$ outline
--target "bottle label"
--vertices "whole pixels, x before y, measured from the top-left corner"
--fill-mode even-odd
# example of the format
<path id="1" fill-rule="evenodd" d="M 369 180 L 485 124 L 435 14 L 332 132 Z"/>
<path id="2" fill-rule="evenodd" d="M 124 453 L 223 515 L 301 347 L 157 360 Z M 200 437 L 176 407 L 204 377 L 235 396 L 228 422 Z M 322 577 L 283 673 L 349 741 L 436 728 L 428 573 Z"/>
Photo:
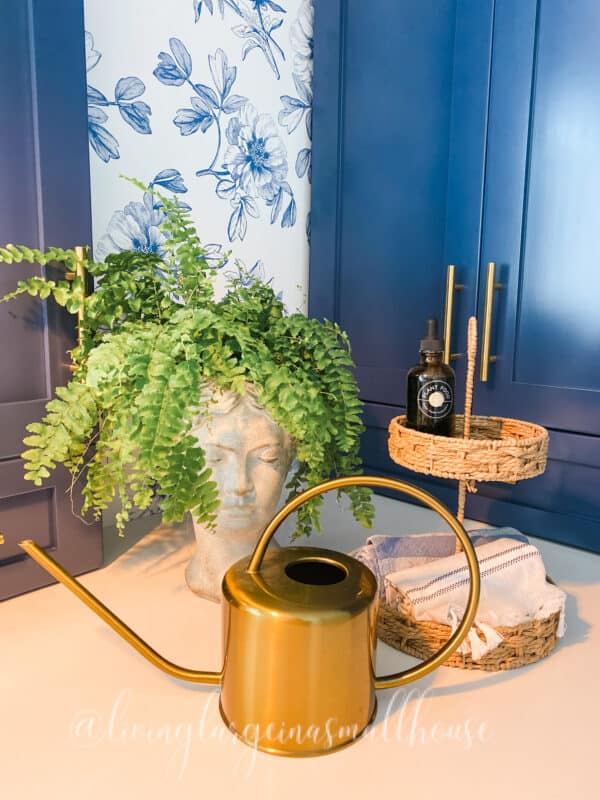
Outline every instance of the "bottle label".
<path id="1" fill-rule="evenodd" d="M 419 390 L 417 399 L 419 408 L 422 414 L 432 419 L 439 420 L 443 419 L 451 413 L 453 408 L 453 393 L 451 385 L 444 381 L 440 380 L 434 380 L 426 383 Z"/>

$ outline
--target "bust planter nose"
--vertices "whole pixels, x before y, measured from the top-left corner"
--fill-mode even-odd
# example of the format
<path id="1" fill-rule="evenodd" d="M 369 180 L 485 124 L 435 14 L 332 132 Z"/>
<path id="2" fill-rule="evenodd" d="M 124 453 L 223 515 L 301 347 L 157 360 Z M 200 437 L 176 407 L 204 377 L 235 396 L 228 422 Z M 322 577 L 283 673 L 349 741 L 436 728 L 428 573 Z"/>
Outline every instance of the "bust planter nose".
<path id="1" fill-rule="evenodd" d="M 233 490 L 233 496 L 243 498 L 253 492 L 254 488 L 249 472 L 248 454 L 240 454 L 238 459 L 236 481 Z"/>

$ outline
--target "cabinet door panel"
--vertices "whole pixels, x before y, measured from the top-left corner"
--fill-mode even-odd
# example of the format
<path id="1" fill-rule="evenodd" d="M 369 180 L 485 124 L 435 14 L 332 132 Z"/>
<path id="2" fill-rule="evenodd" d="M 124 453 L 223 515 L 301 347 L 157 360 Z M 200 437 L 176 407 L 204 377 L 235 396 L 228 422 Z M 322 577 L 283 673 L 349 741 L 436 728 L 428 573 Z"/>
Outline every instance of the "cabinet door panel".
<path id="1" fill-rule="evenodd" d="M 82 0 L 38 0 L 28 3 L 21 0 L 2 0 L 2 24 L 0 28 L 0 243 L 17 242 L 43 249 L 51 245 L 67 247 L 91 241 L 84 36 Z M 70 380 L 67 351 L 76 344 L 74 318 L 55 305 L 24 296 L 0 306 L 0 529 L 7 543 L 0 547 L 0 600 L 50 583 L 53 579 L 17 547 L 18 540 L 31 538 L 53 553 L 74 573 L 84 572 L 102 565 L 101 525 L 95 521 L 90 525 L 73 515 L 67 491 L 72 480 L 65 469 L 58 468 L 39 490 L 25 479 L 21 454 L 26 424 L 40 419 L 56 387 Z M 12 290 L 19 279 L 41 273 L 40 268 L 23 263 L 12 265 L 0 264 L 0 295 Z M 64 277 L 64 269 L 48 266 L 46 276 L 56 280 Z M 81 499 L 75 491 L 74 508 L 81 507 Z"/>
<path id="2" fill-rule="evenodd" d="M 418 360 L 418 346 L 427 316 L 441 316 L 447 262 L 457 263 L 459 280 L 468 288 L 458 300 L 458 311 L 464 321 L 475 305 L 485 138 L 492 3 L 469 0 L 409 0 L 371 4 L 341 1 L 315 5 L 315 48 L 312 228 L 309 310 L 311 315 L 336 319 L 350 334 L 361 393 L 365 400 L 401 407 L 405 404 L 405 372 Z M 457 317 L 455 327 L 457 348 L 464 326 Z"/>
<path id="3" fill-rule="evenodd" d="M 536 3 L 531 0 L 507 0 L 497 3 L 491 95 L 483 247 L 483 263 L 492 259 L 500 265 L 500 280 L 507 288 L 496 292 L 492 345 L 498 356 L 488 385 L 480 384 L 475 391 L 478 411 L 525 417 L 555 429 L 600 435 L 600 370 L 596 369 L 600 350 L 600 271 L 597 267 L 597 232 L 600 227 L 600 206 L 597 201 L 597 187 L 600 181 L 600 47 L 600 7 L 595 0 L 558 0 Z"/>
<path id="4" fill-rule="evenodd" d="M 339 289 L 339 321 L 352 338 L 363 398 L 395 404 L 404 400 L 403 372 L 414 363 L 418 338 L 424 325 L 423 306 L 430 302 L 429 315 L 436 313 L 443 288 L 443 256 L 455 9 L 451 0 L 419 1 L 388 5 L 378 13 L 363 3 L 349 1 L 345 39 L 346 52 L 352 55 L 345 64 L 342 121 L 344 137 L 341 189 L 343 200 L 340 223 L 340 258 L 342 273 Z M 390 29 L 394 32 L 396 47 L 390 47 Z M 407 273 L 415 277 L 407 282 Z"/>

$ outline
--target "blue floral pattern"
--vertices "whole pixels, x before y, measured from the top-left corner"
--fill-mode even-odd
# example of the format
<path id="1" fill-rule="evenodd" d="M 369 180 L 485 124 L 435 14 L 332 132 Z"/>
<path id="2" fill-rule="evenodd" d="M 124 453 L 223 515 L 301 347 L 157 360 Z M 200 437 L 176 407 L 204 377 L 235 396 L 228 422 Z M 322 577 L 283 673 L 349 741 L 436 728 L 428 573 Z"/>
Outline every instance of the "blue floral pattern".
<path id="1" fill-rule="evenodd" d="M 281 215 L 280 222 L 282 228 L 292 227 L 296 221 L 296 205 L 292 189 L 286 179 L 288 170 L 287 152 L 273 118 L 267 114 L 259 114 L 247 98 L 231 92 L 237 78 L 237 67 L 229 65 L 228 59 L 222 48 L 207 57 L 212 86 L 192 80 L 192 57 L 180 39 L 170 38 L 169 43 L 170 53 L 160 51 L 154 75 L 163 85 L 174 86 L 188 85 L 195 93 L 190 99 L 190 107 L 180 108 L 173 119 L 182 136 L 189 136 L 199 131 L 204 134 L 214 127 L 216 134 L 215 150 L 210 163 L 205 167 L 196 171 L 198 177 L 210 177 L 216 180 L 216 193 L 219 198 L 229 201 L 231 211 L 227 227 L 228 241 L 245 239 L 249 218 L 260 218 L 260 211 L 257 201 L 263 201 L 270 210 L 270 221 L 273 225 Z M 224 117 L 230 117 L 225 130 L 226 143 L 223 136 Z"/>
<path id="2" fill-rule="evenodd" d="M 171 194 L 191 206 L 200 228 L 213 242 L 236 242 L 236 277 L 245 281 L 278 273 L 292 307 L 305 302 L 299 294 L 306 256 L 306 237 L 310 236 L 310 213 L 313 17 L 312 0 L 171 0 L 145 0 L 146 17 L 153 32 L 165 30 L 165 47 L 159 54 L 149 42 L 157 40 L 141 31 L 134 3 L 120 0 L 86 0 L 86 67 L 88 74 L 88 123 L 92 168 L 95 252 L 99 256 L 126 249 L 162 254 L 164 215 L 158 194 Z M 118 171 L 144 179 L 144 172 L 154 175 L 144 196 L 117 178 Z M 205 246 L 215 267 L 224 264 L 224 246 L 213 243 Z M 249 270 L 239 258 L 253 265 Z"/>
<path id="3" fill-rule="evenodd" d="M 225 289 L 225 279 L 235 278 L 245 287 L 258 279 L 276 285 L 277 296 L 290 308 L 305 308 L 310 214 L 313 18 L 312 0 L 145 0 L 143 10 L 132 0 L 84 0 L 87 31 L 85 37 L 95 256 L 100 257 L 128 249 L 163 255 L 165 236 L 161 228 L 165 218 L 160 196 L 169 196 L 191 209 L 199 230 L 211 243 L 202 243 L 209 263 L 220 272 L 217 289 Z M 118 178 L 120 172 L 145 180 L 149 190 L 143 194 Z M 157 56 L 156 42 L 168 44 Z M 235 254 L 230 254 L 227 242 L 235 242 Z"/>
<path id="4" fill-rule="evenodd" d="M 107 232 L 100 240 L 96 249 L 96 255 L 104 259 L 108 254 L 128 250 L 163 255 L 165 236 L 160 227 L 166 218 L 160 201 L 151 190 L 157 187 L 161 192 L 167 190 L 175 194 L 183 194 L 187 192 L 181 173 L 175 169 L 166 169 L 159 172 L 149 184 L 150 191 L 144 193 L 142 202 L 136 201 L 130 202 L 122 209 L 115 212 L 110 220 Z M 210 243 L 203 245 L 206 259 L 214 268 L 222 268 L 228 261 L 220 244 Z M 181 203 L 183 207 L 190 209 L 186 204 Z"/>
<path id="5" fill-rule="evenodd" d="M 281 95 L 283 107 L 279 114 L 279 123 L 287 129 L 290 134 L 304 121 L 308 138 L 312 140 L 312 87 L 313 65 L 313 8 L 311 0 L 304 0 L 298 16 L 291 29 L 290 39 L 295 52 L 294 59 L 294 69 L 292 75 L 297 92 L 297 96 Z M 311 147 L 304 147 L 298 153 L 295 165 L 296 173 L 300 179 L 306 175 L 311 182 Z"/>
<path id="6" fill-rule="evenodd" d="M 161 203 L 151 192 L 144 192 L 143 202 L 130 202 L 121 210 L 116 211 L 110 220 L 107 232 L 100 240 L 96 249 L 96 256 L 103 258 L 110 253 L 131 250 L 162 255 L 165 237 L 159 226 L 164 222 L 165 218 Z M 182 194 L 187 192 L 180 172 L 174 169 L 167 169 L 158 173 L 148 185 L 151 190 L 155 186 L 163 190 L 168 190 L 176 194 Z"/>
<path id="7" fill-rule="evenodd" d="M 291 135 L 304 120 L 308 141 L 312 142 L 312 108 L 313 96 L 312 89 L 313 67 L 313 34 L 314 12 L 312 0 L 303 0 L 297 17 L 290 30 L 290 40 L 294 53 L 292 78 L 297 91 L 295 96 L 285 95 L 280 96 L 283 106 L 278 116 L 279 122 Z M 298 178 L 307 177 L 310 184 L 312 176 L 312 155 L 311 146 L 300 148 L 297 154 L 295 164 L 295 171 Z M 306 235 L 310 242 L 310 211 L 306 220 Z"/>
<path id="8" fill-rule="evenodd" d="M 259 260 L 250 268 L 246 267 L 240 259 L 235 259 L 235 268 L 232 270 L 224 270 L 225 277 L 231 280 L 238 280 L 243 287 L 249 287 L 258 280 L 269 285 L 273 284 L 273 278 L 267 279 L 263 262 Z M 279 300 L 283 300 L 283 294 L 281 291 L 275 294 Z"/>
<path id="9" fill-rule="evenodd" d="M 106 163 L 110 160 L 120 158 L 118 141 L 104 125 L 109 119 L 103 108 L 116 107 L 124 121 L 139 134 L 151 134 L 149 118 L 152 112 L 149 104 L 137 99 L 145 92 L 146 86 L 137 76 L 121 77 L 114 87 L 114 99 L 111 100 L 102 92 L 88 83 L 87 90 L 88 116 L 88 135 L 90 145 L 96 154 Z M 94 48 L 94 41 L 91 32 L 85 33 L 86 52 L 86 71 L 91 71 L 98 63 L 102 54 Z"/>
<path id="10" fill-rule="evenodd" d="M 214 12 L 214 6 L 217 5 L 221 18 L 225 19 L 225 8 L 234 13 L 243 23 L 231 27 L 231 31 L 245 42 L 242 50 L 242 61 L 254 49 L 260 50 L 278 80 L 281 78 L 278 61 L 285 61 L 284 51 L 272 35 L 283 23 L 282 15 L 286 13 L 285 9 L 280 5 L 272 0 L 215 0 L 193 0 L 195 22 L 199 22 L 203 5 L 212 16 Z"/>

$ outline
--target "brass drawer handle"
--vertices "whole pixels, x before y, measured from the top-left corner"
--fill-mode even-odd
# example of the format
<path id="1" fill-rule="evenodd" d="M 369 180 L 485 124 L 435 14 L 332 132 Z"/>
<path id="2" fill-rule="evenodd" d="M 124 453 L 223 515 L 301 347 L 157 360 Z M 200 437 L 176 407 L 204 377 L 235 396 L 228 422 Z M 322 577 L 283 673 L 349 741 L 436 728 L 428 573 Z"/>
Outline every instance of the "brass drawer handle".
<path id="1" fill-rule="evenodd" d="M 455 283 L 456 273 L 456 266 L 452 264 L 447 266 L 444 324 L 444 353 L 443 355 L 444 363 L 449 364 L 451 360 L 455 360 L 461 357 L 462 353 L 451 353 L 451 341 L 453 324 L 454 302 L 454 292 L 463 290 L 466 286 Z"/>
<path id="2" fill-rule="evenodd" d="M 491 345 L 491 335 L 493 315 L 494 290 L 505 288 L 503 283 L 497 283 L 495 279 L 496 271 L 496 262 L 489 262 L 487 265 L 487 272 L 485 298 L 484 313 L 484 320 L 482 338 L 481 354 L 480 379 L 483 382 L 487 382 L 489 378 L 489 365 L 497 361 L 497 355 L 490 355 Z"/>
<path id="3" fill-rule="evenodd" d="M 81 277 L 83 284 L 83 295 L 85 300 L 86 294 L 86 280 L 87 278 L 86 263 L 88 255 L 88 248 L 83 246 L 75 246 L 74 250 L 76 257 L 75 271 L 69 271 L 65 273 L 65 280 L 72 281 L 77 277 Z M 84 308 L 83 306 L 78 310 L 77 329 L 78 346 L 82 346 L 82 325 L 84 317 Z M 72 365 L 69 366 L 72 371 L 76 368 Z"/>
<path id="4" fill-rule="evenodd" d="M 78 277 L 82 278 L 83 288 L 83 297 L 86 298 L 86 290 L 87 276 L 86 263 L 89 251 L 87 246 L 74 246 L 74 251 L 76 256 L 75 271 L 69 271 L 65 272 L 65 279 L 72 282 Z M 77 342 L 79 347 L 82 347 L 83 337 L 82 325 L 84 317 L 84 306 L 79 309 L 77 316 Z M 77 372 L 78 366 L 72 363 L 62 365 L 72 373 Z"/>

